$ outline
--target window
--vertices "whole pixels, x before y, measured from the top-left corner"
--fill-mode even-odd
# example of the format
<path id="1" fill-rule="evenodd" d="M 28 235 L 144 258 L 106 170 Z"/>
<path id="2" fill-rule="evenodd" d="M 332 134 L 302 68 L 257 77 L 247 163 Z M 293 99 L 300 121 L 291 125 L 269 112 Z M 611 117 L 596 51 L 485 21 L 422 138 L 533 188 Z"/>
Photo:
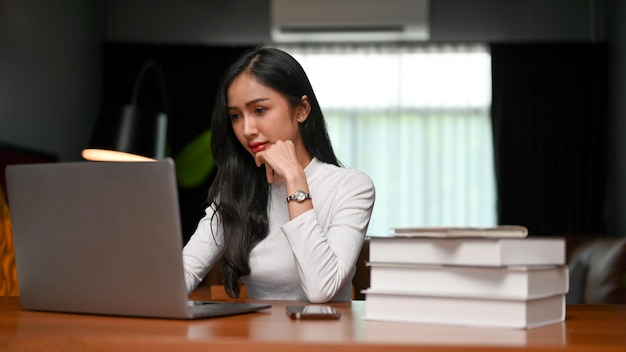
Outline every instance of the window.
<path id="1" fill-rule="evenodd" d="M 495 186 L 491 126 L 489 111 L 491 100 L 491 63 L 487 47 L 482 45 L 390 45 L 327 45 L 287 46 L 283 48 L 297 59 L 307 72 L 326 117 L 330 136 L 337 154 L 345 166 L 361 169 L 373 179 L 377 194 L 369 230 L 370 235 L 390 234 L 392 226 L 494 226 L 496 222 Z"/>

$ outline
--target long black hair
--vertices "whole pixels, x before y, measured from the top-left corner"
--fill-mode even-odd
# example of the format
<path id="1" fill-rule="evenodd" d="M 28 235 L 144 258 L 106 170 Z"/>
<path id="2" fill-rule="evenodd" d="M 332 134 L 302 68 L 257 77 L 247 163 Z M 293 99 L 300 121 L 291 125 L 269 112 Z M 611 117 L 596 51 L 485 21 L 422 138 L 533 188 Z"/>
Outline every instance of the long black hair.
<path id="1" fill-rule="evenodd" d="M 283 95 L 293 110 L 300 102 L 303 95 L 307 95 L 311 108 L 308 118 L 300 125 L 300 131 L 305 147 L 311 155 L 323 162 L 340 166 L 340 164 L 333 150 L 328 134 L 324 117 L 307 75 L 301 65 L 289 54 L 279 49 L 258 47 L 245 53 L 227 69 L 220 84 L 211 121 L 212 137 L 211 146 L 217 169 L 216 176 L 209 189 L 208 202 L 214 209 L 223 226 L 225 250 L 223 255 L 222 266 L 226 291 L 230 297 L 239 297 L 239 282 L 241 277 L 250 274 L 249 257 L 252 248 L 267 236 L 269 227 L 267 209 L 270 187 L 267 181 L 264 167 L 257 167 L 252 156 L 239 142 L 233 130 L 228 111 L 227 91 L 234 79 L 245 72 L 255 77 L 259 82 Z"/>

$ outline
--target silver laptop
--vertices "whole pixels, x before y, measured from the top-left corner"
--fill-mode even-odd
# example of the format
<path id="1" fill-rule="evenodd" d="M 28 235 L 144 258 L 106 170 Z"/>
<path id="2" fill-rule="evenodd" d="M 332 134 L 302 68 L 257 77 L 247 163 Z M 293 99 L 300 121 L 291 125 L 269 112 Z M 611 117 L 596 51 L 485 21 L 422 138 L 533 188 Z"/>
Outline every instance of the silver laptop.
<path id="1" fill-rule="evenodd" d="M 21 305 L 24 309 L 76 313 L 182 319 L 193 319 L 255 312 L 272 306 L 261 302 L 201 302 L 188 300 L 184 279 L 182 260 L 182 238 L 174 162 L 170 158 L 156 162 L 76 162 L 12 165 L 6 168 L 8 199 L 11 216 Z"/>

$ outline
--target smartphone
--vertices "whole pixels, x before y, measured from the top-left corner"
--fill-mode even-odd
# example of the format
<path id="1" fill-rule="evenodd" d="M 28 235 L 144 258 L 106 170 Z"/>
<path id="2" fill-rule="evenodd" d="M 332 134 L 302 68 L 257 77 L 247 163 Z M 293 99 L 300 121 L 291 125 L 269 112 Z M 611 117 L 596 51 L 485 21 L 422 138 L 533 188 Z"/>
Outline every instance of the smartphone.
<path id="1" fill-rule="evenodd" d="M 341 314 L 336 310 L 332 307 L 327 305 L 306 305 L 302 306 L 287 306 L 286 309 L 287 314 L 290 318 L 299 320 L 304 319 L 339 319 Z"/>

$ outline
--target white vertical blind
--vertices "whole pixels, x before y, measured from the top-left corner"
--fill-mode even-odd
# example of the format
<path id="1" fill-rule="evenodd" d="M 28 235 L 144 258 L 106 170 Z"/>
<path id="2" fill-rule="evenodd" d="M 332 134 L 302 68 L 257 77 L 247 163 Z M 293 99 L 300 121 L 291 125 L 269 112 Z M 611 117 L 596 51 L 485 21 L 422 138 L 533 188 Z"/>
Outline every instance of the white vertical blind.
<path id="1" fill-rule="evenodd" d="M 280 47 L 293 55 L 302 65 L 307 72 L 326 117 L 333 146 L 344 165 L 364 170 L 374 181 L 377 193 L 369 234 L 381 235 L 390 233 L 393 226 L 492 226 L 496 224 L 495 205 L 495 186 L 491 126 L 489 114 L 491 94 L 491 61 L 485 45 L 407 45 L 380 45 L 327 45 L 288 46 Z"/>

